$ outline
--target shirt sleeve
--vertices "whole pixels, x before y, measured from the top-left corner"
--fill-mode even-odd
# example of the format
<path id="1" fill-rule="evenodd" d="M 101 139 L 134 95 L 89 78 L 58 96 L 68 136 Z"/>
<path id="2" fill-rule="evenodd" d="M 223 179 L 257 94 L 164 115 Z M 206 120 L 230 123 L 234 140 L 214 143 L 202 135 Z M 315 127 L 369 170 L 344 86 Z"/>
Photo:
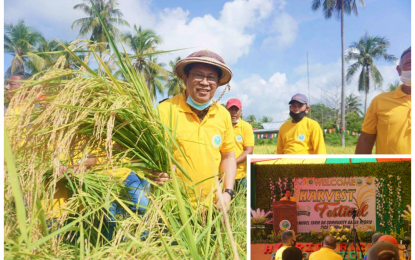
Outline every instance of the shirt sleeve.
<path id="1" fill-rule="evenodd" d="M 282 136 L 281 126 L 280 129 L 278 133 L 277 148 L 276 154 L 283 154 L 284 146 Z"/>
<path id="2" fill-rule="evenodd" d="M 314 153 L 315 154 L 327 154 L 325 143 L 324 139 L 323 132 L 320 126 L 317 122 L 313 122 L 314 124 L 313 130 L 311 134 L 312 136 L 312 142 Z"/>
<path id="3" fill-rule="evenodd" d="M 226 116 L 226 113 L 224 117 L 225 119 L 225 123 L 226 129 L 224 135 L 223 141 L 223 145 L 221 146 L 220 151 L 224 153 L 228 153 L 234 151 L 235 149 L 235 137 L 232 125 L 231 118 L 229 113 L 228 112 Z"/>
<path id="4" fill-rule="evenodd" d="M 246 123 L 246 125 L 244 133 L 244 146 L 254 146 L 255 142 L 254 137 L 252 126 L 248 123 Z"/>
<path id="5" fill-rule="evenodd" d="M 377 109 L 377 98 L 375 97 L 372 101 L 366 113 L 362 127 L 362 131 L 369 134 L 376 134 L 377 132 L 377 124 L 378 120 L 376 111 Z"/>
<path id="6" fill-rule="evenodd" d="M 171 109 L 168 109 L 167 105 L 171 106 L 171 102 L 164 102 L 157 107 L 159 114 L 161 120 L 164 124 L 169 125 L 169 121 L 168 114 L 170 113 L 166 112 Z"/>

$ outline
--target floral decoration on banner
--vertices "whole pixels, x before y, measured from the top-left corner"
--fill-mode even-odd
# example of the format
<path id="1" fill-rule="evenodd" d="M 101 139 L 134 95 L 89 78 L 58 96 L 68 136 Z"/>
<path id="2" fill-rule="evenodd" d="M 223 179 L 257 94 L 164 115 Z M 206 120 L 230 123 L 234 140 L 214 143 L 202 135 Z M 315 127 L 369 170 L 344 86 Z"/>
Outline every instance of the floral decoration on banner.
<path id="1" fill-rule="evenodd" d="M 401 220 L 401 214 L 399 213 L 402 209 L 402 182 L 400 176 L 388 175 L 388 178 L 381 177 L 377 178 L 375 182 L 376 186 L 376 196 L 377 214 L 381 231 L 382 232 L 391 232 L 395 230 L 399 229 L 399 224 Z"/>

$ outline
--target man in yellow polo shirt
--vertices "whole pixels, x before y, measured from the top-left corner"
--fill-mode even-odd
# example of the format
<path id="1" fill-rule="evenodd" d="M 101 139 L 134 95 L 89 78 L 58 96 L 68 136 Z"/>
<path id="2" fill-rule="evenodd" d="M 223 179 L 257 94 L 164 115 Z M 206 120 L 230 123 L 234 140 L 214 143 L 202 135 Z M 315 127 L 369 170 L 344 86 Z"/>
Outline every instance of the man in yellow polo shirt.
<path id="1" fill-rule="evenodd" d="M 292 119 L 282 124 L 279 130 L 277 145 L 277 154 L 327 154 L 322 129 L 316 121 L 306 117 L 310 109 L 308 105 L 308 100 L 306 96 L 302 94 L 295 94 L 289 103 L 290 107 L 290 115 Z"/>
<path id="2" fill-rule="evenodd" d="M 282 255 L 285 249 L 296 245 L 296 238 L 293 231 L 289 230 L 285 230 L 281 235 L 281 239 L 283 244 L 283 246 L 279 248 L 275 255 L 275 260 L 282 260 Z"/>
<path id="3" fill-rule="evenodd" d="M 240 100 L 233 98 L 228 100 L 226 107 L 231 115 L 232 123 L 235 136 L 235 153 L 237 166 L 237 170 L 235 184 L 235 189 L 237 190 L 241 187 L 246 187 L 246 183 L 247 167 L 246 159 L 248 154 L 253 154 L 254 146 L 254 141 L 255 143 L 252 127 L 250 124 L 241 119 L 242 107 Z"/>
<path id="4" fill-rule="evenodd" d="M 290 189 L 286 189 L 285 192 L 285 196 L 279 200 L 282 201 L 289 201 L 296 202 L 295 198 L 293 197 L 291 197 L 291 191 Z"/>
<path id="5" fill-rule="evenodd" d="M 178 61 L 175 67 L 175 74 L 183 80 L 187 90 L 161 103 L 158 108 L 163 122 L 176 131 L 176 139 L 183 153 L 175 148 L 173 156 L 185 170 L 192 180 L 191 181 L 179 172 L 179 176 L 191 185 L 196 185 L 195 189 L 200 201 L 204 201 L 206 197 L 216 186 L 214 175 L 224 172 L 223 191 L 216 191 L 216 200 L 221 197 L 226 206 L 235 195 L 233 190 L 236 172 L 236 163 L 234 149 L 234 136 L 230 114 L 225 108 L 212 100 L 218 87 L 227 83 L 231 80 L 232 72 L 221 57 L 215 53 L 207 50 L 203 50 L 193 53 L 185 58 Z M 192 203 L 196 203 L 196 197 L 190 189 L 187 192 Z M 220 208 L 220 201 L 216 203 Z"/>
<path id="6" fill-rule="evenodd" d="M 371 154 L 375 141 L 376 143 L 376 154 L 411 154 L 411 49 L 410 47 L 402 53 L 399 65 L 396 68 L 403 84 L 398 87 L 395 91 L 387 92 L 380 94 L 373 99 L 366 113 L 362 127 L 362 132 L 358 140 L 355 153 L 358 154 Z"/>
<path id="7" fill-rule="evenodd" d="M 323 245 L 323 247 L 319 250 L 315 252 L 310 255 L 309 260 L 318 260 L 322 259 L 327 260 L 342 260 L 342 256 L 341 256 L 334 251 L 336 248 L 336 239 L 333 235 L 329 235 L 324 238 Z"/>

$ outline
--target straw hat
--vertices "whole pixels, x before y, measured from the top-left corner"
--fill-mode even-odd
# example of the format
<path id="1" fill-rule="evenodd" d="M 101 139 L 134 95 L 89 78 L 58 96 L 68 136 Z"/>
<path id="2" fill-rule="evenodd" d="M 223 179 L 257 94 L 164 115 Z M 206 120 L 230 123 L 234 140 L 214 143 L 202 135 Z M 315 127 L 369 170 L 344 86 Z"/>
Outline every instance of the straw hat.
<path id="1" fill-rule="evenodd" d="M 209 50 L 203 50 L 192 53 L 189 56 L 178 61 L 175 67 L 174 71 L 177 76 L 181 78 L 184 74 L 184 68 L 188 65 L 192 63 L 200 63 L 209 64 L 218 67 L 222 71 L 222 75 L 219 81 L 218 85 L 221 86 L 229 83 L 232 77 L 232 73 L 231 69 L 227 66 L 222 57 L 215 53 Z"/>

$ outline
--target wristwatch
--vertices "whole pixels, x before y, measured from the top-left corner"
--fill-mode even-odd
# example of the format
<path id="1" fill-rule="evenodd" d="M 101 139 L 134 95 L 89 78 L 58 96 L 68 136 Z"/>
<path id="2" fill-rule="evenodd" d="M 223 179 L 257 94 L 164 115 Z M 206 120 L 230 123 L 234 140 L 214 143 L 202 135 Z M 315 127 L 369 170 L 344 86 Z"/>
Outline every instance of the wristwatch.
<path id="1" fill-rule="evenodd" d="M 231 197 L 231 199 L 234 199 L 235 198 L 235 194 L 233 190 L 229 189 L 225 189 L 224 192 L 228 193 Z"/>

